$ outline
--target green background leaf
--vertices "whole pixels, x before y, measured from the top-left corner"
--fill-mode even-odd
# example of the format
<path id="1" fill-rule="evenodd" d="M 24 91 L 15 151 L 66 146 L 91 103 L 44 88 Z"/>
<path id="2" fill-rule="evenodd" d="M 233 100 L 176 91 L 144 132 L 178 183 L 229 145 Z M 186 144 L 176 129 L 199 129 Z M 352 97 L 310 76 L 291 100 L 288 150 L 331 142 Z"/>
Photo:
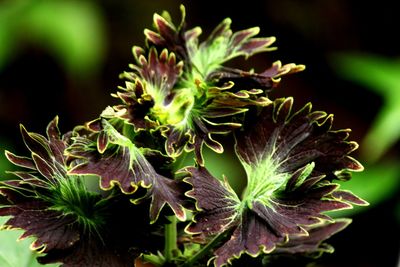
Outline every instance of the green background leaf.
<path id="1" fill-rule="evenodd" d="M 103 21 L 101 13 L 95 4 L 90 1 L 67 1 L 63 0 L 43 1 L 26 1 L 17 0 L 0 3 L 0 70 L 18 51 L 24 44 L 28 43 L 38 44 L 38 46 L 44 48 L 49 52 L 70 72 L 75 75 L 81 75 L 93 69 L 98 69 L 103 58 L 106 42 Z"/>
<path id="2" fill-rule="evenodd" d="M 382 97 L 384 102 L 382 107 L 372 123 L 370 128 L 360 147 L 363 157 L 370 162 L 376 161 L 384 155 L 387 151 L 400 137 L 400 62 L 395 60 L 387 59 L 383 57 L 368 54 L 346 53 L 333 55 L 333 62 L 339 75 L 354 82 L 358 83 L 373 91 Z M 363 100 L 361 96 L 359 100 Z"/>
<path id="3" fill-rule="evenodd" d="M 34 239 L 32 238 L 28 238 L 21 240 L 16 240 L 21 236 L 22 232 L 21 230 L 0 230 L 0 267 L 35 267 L 44 266 L 39 264 L 36 259 L 37 253 L 33 252 L 29 247 Z M 3 225 L 8 218 L 4 217 L 0 217 L 0 225 Z M 56 267 L 61 265 L 58 264 L 49 264 L 45 266 L 52 267 Z"/>

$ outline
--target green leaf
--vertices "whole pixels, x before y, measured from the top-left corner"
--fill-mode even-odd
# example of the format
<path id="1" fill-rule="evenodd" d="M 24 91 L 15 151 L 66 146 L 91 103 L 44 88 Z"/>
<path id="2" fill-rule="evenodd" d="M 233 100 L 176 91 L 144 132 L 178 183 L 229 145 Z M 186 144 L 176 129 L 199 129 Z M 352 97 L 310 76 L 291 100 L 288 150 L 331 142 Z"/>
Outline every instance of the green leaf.
<path id="1" fill-rule="evenodd" d="M 25 19 L 29 22 L 29 28 L 31 35 L 42 43 L 47 44 L 49 49 L 55 53 L 66 66 L 71 71 L 78 75 L 82 72 L 95 68 L 99 65 L 105 46 L 105 40 L 103 30 L 102 19 L 99 11 L 94 4 L 89 1 L 35 1 L 34 7 Z"/>
<path id="2" fill-rule="evenodd" d="M 9 173 L 5 173 L 6 170 L 10 170 L 12 168 L 12 164 L 7 160 L 6 156 L 2 153 L 0 153 L 0 181 L 3 180 L 7 179 L 9 177 Z M 4 148 L 9 146 L 7 143 L 2 140 L 0 140 L 0 147 L 4 149 Z"/>
<path id="3" fill-rule="evenodd" d="M 31 243 L 35 240 L 32 238 L 28 238 L 21 240 L 17 241 L 18 237 L 22 235 L 24 231 L 18 230 L 9 231 L 7 230 L 0 230 L 0 266 L 5 267 L 36 267 L 43 266 L 38 263 L 36 259 L 38 254 L 34 252 L 29 248 Z M 10 217 L 0 217 L 0 225 L 3 225 Z M 60 266 L 59 264 L 49 264 L 48 267 L 53 267 Z"/>
<path id="4" fill-rule="evenodd" d="M 333 63 L 337 66 L 336 71 L 345 78 L 355 81 L 363 85 L 388 99 L 392 95 L 400 95 L 400 91 L 395 88 L 400 88 L 400 79 L 399 75 L 400 69 L 400 62 L 394 60 L 371 54 L 349 53 L 343 53 L 333 55 Z"/>
<path id="5" fill-rule="evenodd" d="M 96 5 L 89 1 L 68 1 L 64 0 L 50 1 L 31 1 L 9 1 L 9 3 L 3 3 L 0 7 L 0 69 L 7 61 L 12 54 L 16 52 L 17 45 L 21 40 L 33 42 L 46 49 L 51 53 L 71 72 L 75 75 L 82 75 L 97 70 L 103 57 L 106 42 L 103 30 L 103 20 L 101 14 Z"/>
<path id="6" fill-rule="evenodd" d="M 370 129 L 361 146 L 362 155 L 370 162 L 374 162 L 381 158 L 385 153 L 400 137 L 400 123 L 398 123 L 400 116 L 400 62 L 377 56 L 364 54 L 345 53 L 334 55 L 333 62 L 336 66 L 336 70 L 338 74 L 349 80 L 359 83 L 369 89 L 382 96 L 384 101 L 382 109 L 380 110 L 372 124 Z"/>
<path id="7" fill-rule="evenodd" d="M 0 3 L 0 72 L 2 69 L 14 55 L 18 47 L 18 35 L 15 34 L 19 29 L 18 25 L 20 20 L 21 10 L 27 5 L 22 1 L 4 1 Z"/>

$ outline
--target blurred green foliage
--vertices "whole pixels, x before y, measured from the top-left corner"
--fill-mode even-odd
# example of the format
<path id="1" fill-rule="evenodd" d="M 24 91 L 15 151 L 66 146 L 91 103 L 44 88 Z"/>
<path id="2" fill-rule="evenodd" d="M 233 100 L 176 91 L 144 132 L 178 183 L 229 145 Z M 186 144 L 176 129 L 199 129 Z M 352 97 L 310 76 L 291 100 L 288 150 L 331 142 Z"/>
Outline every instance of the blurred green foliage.
<path id="1" fill-rule="evenodd" d="M 104 53 L 106 41 L 104 32 L 103 19 L 100 11 L 96 5 L 90 1 L 56 0 L 51 1 L 35 0 L 14 0 L 0 2 L 0 71 L 4 68 L 9 61 L 17 54 L 24 44 L 29 43 L 38 44 L 38 46 L 45 49 L 54 56 L 65 69 L 75 75 L 83 75 L 89 70 L 98 68 L 100 62 Z"/>
<path id="2" fill-rule="evenodd" d="M 3 180 L 7 179 L 9 177 L 6 177 L 5 173 L 7 170 L 11 170 L 12 166 L 12 164 L 8 161 L 3 152 L 4 152 L 4 148 L 7 147 L 6 142 L 0 139 L 0 146 L 2 149 L 2 151 L 0 151 L 0 181 Z"/>
<path id="3" fill-rule="evenodd" d="M 396 154 L 390 156 L 386 154 L 396 143 L 400 138 L 400 61 L 388 59 L 379 56 L 366 54 L 346 53 L 334 55 L 333 60 L 337 73 L 344 78 L 357 83 L 374 92 L 383 99 L 383 103 L 377 115 L 371 124 L 369 129 L 360 146 L 361 156 L 361 162 L 365 163 L 365 169 L 363 172 L 354 174 L 352 180 L 343 184 L 343 187 L 352 191 L 369 202 L 374 206 L 384 201 L 393 197 L 400 190 L 400 160 Z M 364 209 L 356 209 L 352 211 L 343 211 L 346 215 Z M 363 101 L 361 95 L 358 101 Z"/>
<path id="4" fill-rule="evenodd" d="M 374 162 L 381 158 L 387 150 L 399 140 L 400 134 L 400 60 L 391 60 L 378 56 L 362 54 L 349 53 L 341 54 L 335 56 L 334 61 L 337 65 L 336 69 L 339 75 L 345 78 L 358 83 L 373 91 L 383 98 L 384 103 L 372 124 L 370 129 L 362 143 L 360 148 L 362 153 L 363 158 L 369 162 Z M 363 101 L 361 95 L 359 100 Z"/>
<path id="5" fill-rule="evenodd" d="M 4 230 L 0 232 L 0 267 L 36 267 L 43 266 L 38 263 L 36 259 L 37 254 L 29 249 L 30 245 L 34 239 L 28 238 L 14 242 L 22 235 L 23 231 L 19 230 L 14 230 L 10 231 Z M 0 217 L 0 226 L 9 218 L 6 217 Z M 44 266 L 53 267 L 60 266 L 58 264 L 50 264 Z"/>

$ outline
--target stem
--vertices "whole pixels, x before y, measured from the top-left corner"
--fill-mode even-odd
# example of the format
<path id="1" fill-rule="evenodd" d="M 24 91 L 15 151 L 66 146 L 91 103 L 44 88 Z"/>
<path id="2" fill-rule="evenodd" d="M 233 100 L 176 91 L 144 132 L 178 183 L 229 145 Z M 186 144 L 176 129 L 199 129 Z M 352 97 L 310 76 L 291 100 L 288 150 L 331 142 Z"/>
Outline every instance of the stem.
<path id="1" fill-rule="evenodd" d="M 175 215 L 172 215 L 167 217 L 170 222 L 171 223 L 165 224 L 165 228 L 164 235 L 165 233 L 164 247 L 164 251 L 165 261 L 170 264 L 173 260 L 176 254 L 174 252 L 178 251 L 177 238 L 177 219 Z M 173 167 L 174 171 L 174 172 L 180 169 L 185 161 L 185 160 L 188 153 L 185 153 L 185 151 L 175 163 Z"/>
<path id="2" fill-rule="evenodd" d="M 164 254 L 166 261 L 167 262 L 171 262 L 174 257 L 174 251 L 178 250 L 177 243 L 177 221 L 175 215 L 168 216 L 169 224 L 165 224 L 165 241 Z"/>
<path id="3" fill-rule="evenodd" d="M 213 247 L 217 245 L 220 240 L 224 237 L 225 237 L 225 232 L 224 232 L 217 235 L 208 243 L 194 255 L 190 258 L 182 265 L 179 267 L 189 267 L 208 254 L 208 253 Z"/>
<path id="4" fill-rule="evenodd" d="M 147 255 L 149 254 L 145 254 L 141 256 L 143 262 L 148 263 L 150 263 L 156 266 L 162 266 L 164 264 L 164 260 L 158 256 L 153 254 Z"/>

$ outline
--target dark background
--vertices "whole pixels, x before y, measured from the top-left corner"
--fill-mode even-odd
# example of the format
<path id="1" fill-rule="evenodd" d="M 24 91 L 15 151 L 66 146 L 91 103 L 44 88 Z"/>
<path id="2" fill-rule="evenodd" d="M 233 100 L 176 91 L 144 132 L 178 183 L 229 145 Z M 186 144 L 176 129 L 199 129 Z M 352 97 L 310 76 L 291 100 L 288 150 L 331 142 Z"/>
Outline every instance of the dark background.
<path id="1" fill-rule="evenodd" d="M 239 30 L 255 26 L 261 27 L 260 36 L 277 36 L 277 51 L 255 56 L 250 61 L 242 63 L 261 71 L 277 59 L 285 63 L 305 64 L 307 68 L 304 72 L 285 78 L 271 97 L 294 96 L 296 108 L 311 101 L 314 108 L 335 114 L 335 128 L 353 128 L 352 140 L 360 142 L 366 134 L 383 101 L 379 95 L 339 76 L 332 61 L 335 54 L 343 52 L 355 52 L 373 54 L 398 61 L 400 55 L 399 26 L 399 8 L 391 1 L 350 1 L 342 0 L 320 1 L 297 1 L 291 0 L 269 1 L 225 1 L 126 1 L 98 1 L 88 1 L 95 10 L 101 22 L 102 50 L 95 64 L 89 68 L 80 70 L 68 68 L 42 42 L 32 41 L 22 27 L 18 29 L 18 48 L 0 69 L 0 141 L 3 148 L 15 151 L 24 151 L 20 137 L 18 124 L 22 123 L 31 131 L 43 133 L 46 125 L 56 115 L 60 115 L 60 127 L 63 132 L 70 130 L 74 126 L 96 118 L 105 107 L 117 103 L 110 95 L 124 82 L 117 77 L 133 60 L 131 53 L 131 45 L 144 45 L 143 28 L 151 28 L 153 13 L 168 10 L 177 24 L 180 19 L 179 3 L 186 5 L 188 26 L 201 26 L 205 37 L 224 17 L 232 17 L 232 29 Z M 325 255 L 312 266 L 329 267 L 395 267 L 399 254 L 399 219 L 394 211 L 399 209 L 398 193 L 355 215 L 352 225 L 329 241 L 337 249 L 333 255 Z M 390 150 L 390 155 L 398 156 L 399 146 L 398 141 Z M 13 1 L 4 1 L 0 6 L 7 4 Z"/>

